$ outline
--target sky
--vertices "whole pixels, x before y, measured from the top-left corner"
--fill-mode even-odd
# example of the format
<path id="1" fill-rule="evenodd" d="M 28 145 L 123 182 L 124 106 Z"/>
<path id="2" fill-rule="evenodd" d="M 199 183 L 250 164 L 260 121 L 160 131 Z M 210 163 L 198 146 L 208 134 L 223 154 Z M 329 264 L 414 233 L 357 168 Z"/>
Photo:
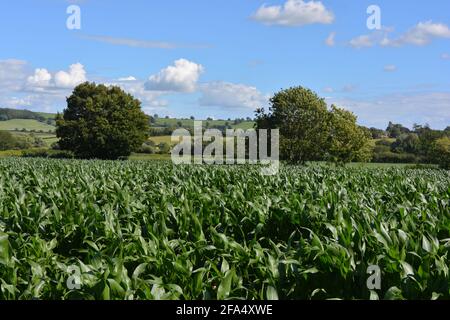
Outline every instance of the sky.
<path id="1" fill-rule="evenodd" d="M 411 127 L 414 123 L 430 125 L 440 130 L 450 125 L 450 2 L 446 0 L 415 1 L 397 0 L 327 0 L 319 1 L 297 0 L 126 0 L 14 0 L 3 4 L 0 13 L 0 106 L 50 112 L 62 111 L 66 106 L 65 100 L 76 85 L 85 81 L 117 85 L 141 100 L 145 113 L 163 116 L 225 119 L 241 117 L 253 117 L 256 108 L 269 106 L 269 98 L 280 90 L 295 86 L 311 88 L 330 105 L 334 104 L 354 112 L 363 126 L 385 128 L 390 120 Z"/>

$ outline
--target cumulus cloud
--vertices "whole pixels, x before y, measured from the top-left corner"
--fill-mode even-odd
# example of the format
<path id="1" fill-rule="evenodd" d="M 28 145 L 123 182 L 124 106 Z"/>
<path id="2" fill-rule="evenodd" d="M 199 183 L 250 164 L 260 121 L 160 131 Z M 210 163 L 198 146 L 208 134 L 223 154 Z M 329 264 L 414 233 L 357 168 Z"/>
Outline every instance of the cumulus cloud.
<path id="1" fill-rule="evenodd" d="M 203 84 L 200 87 L 200 91 L 202 95 L 199 101 L 200 105 L 205 106 L 210 106 L 230 108 L 243 108 L 254 109 L 266 106 L 268 102 L 269 97 L 264 95 L 254 87 L 241 84 L 237 84 L 226 82 L 212 82 Z"/>
<path id="2" fill-rule="evenodd" d="M 87 81 L 86 72 L 83 65 L 79 63 L 75 63 L 70 66 L 68 72 L 64 71 L 60 71 L 55 74 L 54 78 L 55 86 L 61 88 L 71 88 L 77 86 L 77 85 Z"/>
<path id="3" fill-rule="evenodd" d="M 319 1 L 288 0 L 283 6 L 270 6 L 262 5 L 252 17 L 255 20 L 263 23 L 269 25 L 294 26 L 302 26 L 310 24 L 331 24 L 334 20 L 334 16 L 333 12 L 329 10 Z"/>
<path id="4" fill-rule="evenodd" d="M 326 45 L 331 47 L 335 46 L 335 40 L 336 32 L 333 32 L 326 38 L 325 43 Z"/>
<path id="5" fill-rule="evenodd" d="M 35 69 L 34 75 L 28 77 L 27 80 L 27 84 L 31 86 L 42 87 L 46 87 L 50 86 L 50 81 L 52 80 L 52 76 L 47 69 L 41 68 L 43 69 L 37 68 L 39 69 Z"/>
<path id="6" fill-rule="evenodd" d="M 174 65 L 162 69 L 158 74 L 150 76 L 149 80 L 145 83 L 145 88 L 150 91 L 177 92 L 195 92 L 199 78 L 204 69 L 202 65 L 183 59 L 179 59 L 174 62 Z"/>
<path id="7" fill-rule="evenodd" d="M 26 61 L 12 59 L 0 61 L 0 98 L 0 106 L 14 108 L 27 108 L 31 110 L 50 111 L 55 111 L 55 107 L 60 107 L 65 105 L 65 97 L 70 94 L 71 89 L 76 85 L 86 80 L 86 73 L 83 66 L 80 64 L 71 65 L 68 72 L 61 71 L 54 74 L 45 68 L 38 68 L 33 70 Z"/>

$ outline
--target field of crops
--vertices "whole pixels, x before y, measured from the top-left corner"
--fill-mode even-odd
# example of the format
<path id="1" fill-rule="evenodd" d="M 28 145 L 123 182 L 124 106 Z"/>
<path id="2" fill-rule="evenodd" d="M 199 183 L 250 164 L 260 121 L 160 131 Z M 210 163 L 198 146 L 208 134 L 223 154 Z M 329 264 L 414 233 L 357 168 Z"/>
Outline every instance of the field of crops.
<path id="1" fill-rule="evenodd" d="M 29 159 L 1 159 L 0 167 L 0 299 L 224 299 L 228 298 L 265 299 L 370 299 L 416 298 L 423 299 L 450 298 L 449 252 L 450 248 L 450 172 L 437 170 L 303 167 L 282 167 L 278 176 L 263 177 L 257 167 L 193 166 L 174 166 L 169 162 L 132 161 L 128 162 L 72 161 Z M 378 265 L 381 270 L 381 290 L 369 290 L 366 285 L 368 265 Z M 74 288 L 74 274 L 80 271 L 81 285 Z"/>

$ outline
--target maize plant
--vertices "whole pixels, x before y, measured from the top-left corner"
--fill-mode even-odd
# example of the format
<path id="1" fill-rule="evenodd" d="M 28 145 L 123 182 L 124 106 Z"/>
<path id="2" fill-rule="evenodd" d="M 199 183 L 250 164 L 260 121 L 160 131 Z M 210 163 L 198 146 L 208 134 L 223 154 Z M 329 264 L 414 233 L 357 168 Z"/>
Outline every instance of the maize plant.
<path id="1" fill-rule="evenodd" d="M 450 172 L 441 170 L 428 170 L 283 166 L 276 176 L 263 176 L 258 166 L 174 166 L 170 162 L 49 160 L 45 159 L 2 159 L 0 163 L 0 299 L 288 299 L 450 299 Z M 373 265 L 380 268 L 381 287 L 373 290 L 367 286 L 368 267 Z"/>

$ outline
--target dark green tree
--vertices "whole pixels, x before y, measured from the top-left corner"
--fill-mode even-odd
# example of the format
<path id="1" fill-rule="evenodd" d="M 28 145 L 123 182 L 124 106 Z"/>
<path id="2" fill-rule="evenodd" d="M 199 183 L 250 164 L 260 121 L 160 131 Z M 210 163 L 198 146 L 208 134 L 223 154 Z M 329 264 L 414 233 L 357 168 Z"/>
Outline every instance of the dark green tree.
<path id="1" fill-rule="evenodd" d="M 352 161 L 366 161 L 370 159 L 372 151 L 369 144 L 370 138 L 370 130 L 357 125 L 355 115 L 348 111 L 332 106 L 331 110 L 328 110 L 326 102 L 311 90 L 301 87 L 294 87 L 277 93 L 270 101 L 271 105 L 269 113 L 265 113 L 264 109 L 257 109 L 256 114 L 256 129 L 280 129 L 280 155 L 282 159 L 292 163 L 303 163 L 307 161 L 317 161 L 324 160 L 344 163 Z"/>
<path id="2" fill-rule="evenodd" d="M 277 92 L 270 100 L 271 105 L 268 113 L 263 109 L 256 110 L 256 129 L 274 129 L 278 128 L 280 131 L 280 157 L 284 160 L 294 163 L 302 163 L 312 160 L 324 160 L 329 147 L 328 134 L 328 130 L 331 120 L 328 112 L 326 102 L 311 90 L 301 87 L 295 87 Z"/>
<path id="3" fill-rule="evenodd" d="M 76 87 L 71 95 L 67 100 L 67 106 L 62 115 L 58 115 L 56 124 L 57 128 L 56 133 L 60 139 L 59 144 L 61 149 L 72 151 L 77 157 L 89 159 L 95 158 L 102 159 L 115 159 L 125 156 L 129 156 L 133 151 L 138 150 L 147 139 L 149 130 L 149 118 L 141 111 L 141 102 L 115 85 L 110 87 L 86 82 Z"/>

